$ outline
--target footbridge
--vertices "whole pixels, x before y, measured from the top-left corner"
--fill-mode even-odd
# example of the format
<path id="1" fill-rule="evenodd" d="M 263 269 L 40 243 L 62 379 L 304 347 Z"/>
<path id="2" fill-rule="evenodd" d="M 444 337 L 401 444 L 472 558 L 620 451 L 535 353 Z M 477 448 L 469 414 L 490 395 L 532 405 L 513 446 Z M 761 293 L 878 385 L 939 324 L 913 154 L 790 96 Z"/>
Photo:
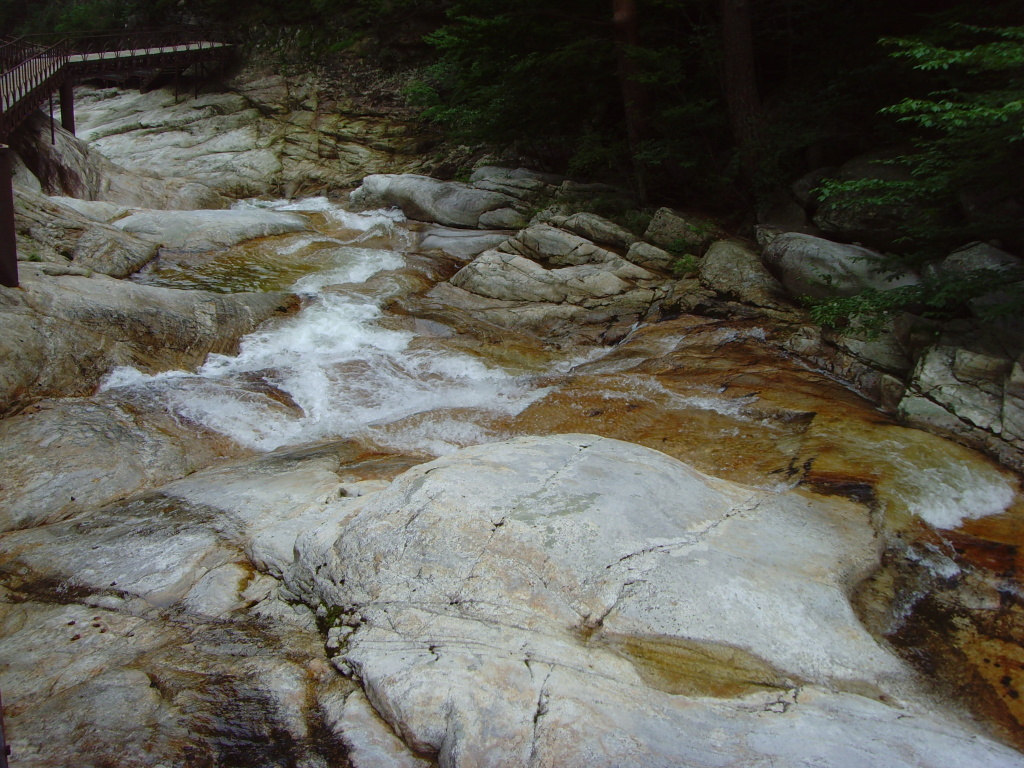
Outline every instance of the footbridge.
<path id="1" fill-rule="evenodd" d="M 59 95 L 61 124 L 67 131 L 75 132 L 73 85 L 82 79 L 118 73 L 147 72 L 172 72 L 176 75 L 191 67 L 196 70 L 196 80 L 211 69 L 224 66 L 233 46 L 222 35 L 211 29 L 187 29 L 176 30 L 140 31 L 73 37 L 48 45 L 39 42 L 41 38 L 17 38 L 0 35 L 0 285 L 17 288 L 18 278 L 10 148 L 6 144 L 9 136 L 34 111 L 48 104 L 52 116 L 54 95 Z"/>

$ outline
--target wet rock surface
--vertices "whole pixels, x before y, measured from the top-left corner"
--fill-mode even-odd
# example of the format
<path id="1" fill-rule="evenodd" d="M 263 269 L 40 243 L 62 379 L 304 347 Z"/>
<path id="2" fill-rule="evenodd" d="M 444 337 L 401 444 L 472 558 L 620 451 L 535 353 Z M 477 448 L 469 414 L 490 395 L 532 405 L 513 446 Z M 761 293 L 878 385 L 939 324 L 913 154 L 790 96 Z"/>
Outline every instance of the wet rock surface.
<path id="1" fill-rule="evenodd" d="M 48 394 L 85 394 L 92 391 L 104 375 L 117 365 L 139 365 L 152 371 L 199 365 L 209 352 L 224 352 L 234 349 L 238 338 L 272 315 L 289 312 L 295 305 L 294 297 L 278 293 L 220 295 L 211 293 L 183 292 L 136 284 L 99 275 L 59 274 L 52 276 L 32 268 L 22 269 L 20 289 L 0 288 L 0 315 L 6 330 L 0 342 L 5 363 L 0 373 L 0 400 L 5 410 Z"/>
<path id="2" fill-rule="evenodd" d="M 174 179 L 192 179 L 221 194 L 237 197 L 255 196 L 275 190 L 296 194 L 327 189 L 339 190 L 354 186 L 368 173 L 413 172 L 427 165 L 422 135 L 415 125 L 389 115 L 373 113 L 335 97 L 313 77 L 288 78 L 279 74 L 244 72 L 228 84 L 228 92 L 201 93 L 198 98 L 176 97 L 169 88 L 138 95 L 111 89 L 80 89 L 77 93 L 79 134 L 114 162 L 134 172 Z"/>

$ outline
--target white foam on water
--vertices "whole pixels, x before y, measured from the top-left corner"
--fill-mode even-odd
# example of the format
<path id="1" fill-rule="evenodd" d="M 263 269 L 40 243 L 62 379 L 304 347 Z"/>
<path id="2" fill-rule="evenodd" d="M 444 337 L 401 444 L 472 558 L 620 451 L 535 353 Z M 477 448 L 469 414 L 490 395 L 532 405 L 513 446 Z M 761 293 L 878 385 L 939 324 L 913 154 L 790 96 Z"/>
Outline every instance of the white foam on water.
<path id="1" fill-rule="evenodd" d="M 292 290 L 302 295 L 315 295 L 328 286 L 346 283 L 357 283 L 364 282 L 380 271 L 400 268 L 405 262 L 403 256 L 398 252 L 350 246 L 344 246 L 337 249 L 333 257 L 341 264 L 335 268 L 307 275 L 301 278 L 292 286 Z"/>
<path id="2" fill-rule="evenodd" d="M 1002 513 L 1013 504 L 1017 493 L 1015 479 L 982 456 L 952 443 L 915 430 L 896 430 L 893 437 L 885 439 L 874 438 L 863 447 L 862 461 L 874 463 L 879 474 L 876 486 L 880 501 L 897 513 L 909 513 L 940 529 L 955 529 L 964 522 Z"/>
<path id="3" fill-rule="evenodd" d="M 213 355 L 196 375 L 200 378 L 245 380 L 246 376 L 257 376 L 288 395 L 302 413 L 283 410 L 272 400 L 241 399 L 222 388 L 215 391 L 173 390 L 168 395 L 173 412 L 229 436 L 242 444 L 262 451 L 328 437 L 368 435 L 387 424 L 419 414 L 455 408 L 480 409 L 497 413 L 516 413 L 544 393 L 531 388 L 525 380 L 465 355 L 409 348 L 413 333 L 384 329 L 374 323 L 381 313 L 375 305 L 328 294 L 294 319 L 245 338 L 237 356 Z M 486 436 L 483 429 L 468 437 L 467 426 L 456 426 L 457 420 L 448 419 L 428 436 L 423 425 L 411 428 L 407 434 L 388 432 L 387 443 L 396 447 L 443 452 Z M 461 434 L 445 436 L 439 433 L 455 429 Z"/>
<path id="4" fill-rule="evenodd" d="M 230 207 L 234 210 L 259 209 L 281 211 L 304 212 L 310 213 L 315 212 L 329 212 L 338 206 L 324 196 L 313 197 L 288 200 L 282 199 L 271 200 L 249 199 L 237 201 Z"/>
<path id="5" fill-rule="evenodd" d="M 467 354 L 412 347 L 414 333 L 381 327 L 379 307 L 369 298 L 320 292 L 327 285 L 364 281 L 379 271 L 402 267 L 405 257 L 394 251 L 343 245 L 338 250 L 338 267 L 301 278 L 292 289 L 308 297 L 308 305 L 297 315 L 266 327 L 242 339 L 237 356 L 213 354 L 196 374 L 179 371 L 148 375 L 131 368 L 118 368 L 107 377 L 102 388 L 143 387 L 162 397 L 176 416 L 206 426 L 258 451 L 330 437 L 370 436 L 394 447 L 442 454 L 468 444 L 495 439 L 486 427 L 477 425 L 475 414 L 514 415 L 549 391 L 534 385 L 531 377 L 511 373 Z M 370 212 L 368 230 L 383 223 L 394 227 L 395 215 Z M 287 396 L 270 396 L 274 389 Z M 410 423 L 388 427 L 405 419 Z M 281 403 L 290 399 L 296 408 Z"/>
<path id="6" fill-rule="evenodd" d="M 959 527 L 963 522 L 1002 513 L 1013 503 L 1015 496 L 1014 486 L 1010 479 L 993 468 L 982 465 L 969 466 L 950 462 L 942 466 L 914 466 L 901 474 L 899 485 L 892 491 L 910 512 L 936 528 L 949 530 Z"/>
<path id="7" fill-rule="evenodd" d="M 638 380 L 637 389 L 645 389 L 657 399 L 664 398 L 673 409 L 688 410 L 693 409 L 713 412 L 742 421 L 752 421 L 749 408 L 758 400 L 756 395 L 746 395 L 738 397 L 723 397 L 707 388 L 708 395 L 684 395 L 671 390 L 655 379 L 646 378 Z"/>
<path id="8" fill-rule="evenodd" d="M 317 244 L 324 244 L 331 243 L 341 245 L 342 241 L 321 236 L 300 236 L 286 244 L 277 245 L 276 252 L 281 255 L 292 255 L 310 246 Z"/>

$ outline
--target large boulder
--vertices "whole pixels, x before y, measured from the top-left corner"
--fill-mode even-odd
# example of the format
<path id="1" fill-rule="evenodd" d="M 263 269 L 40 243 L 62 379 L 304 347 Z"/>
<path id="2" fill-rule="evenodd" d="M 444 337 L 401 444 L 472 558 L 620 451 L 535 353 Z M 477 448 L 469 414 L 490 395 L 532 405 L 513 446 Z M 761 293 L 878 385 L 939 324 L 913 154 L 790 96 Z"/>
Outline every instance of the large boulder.
<path id="1" fill-rule="evenodd" d="M 679 252 L 692 251 L 701 252 L 708 244 L 721 235 L 719 228 L 710 221 L 694 216 L 683 215 L 669 208 L 659 208 L 645 231 L 644 240 L 660 247 Z"/>
<path id="2" fill-rule="evenodd" d="M 589 213 L 584 212 L 566 216 L 555 216 L 548 219 L 545 223 L 573 233 L 596 243 L 626 250 L 636 243 L 641 242 L 639 238 L 624 228 L 602 217 Z"/>
<path id="3" fill-rule="evenodd" d="M 881 253 L 860 246 L 838 243 L 801 233 L 785 233 L 775 238 L 763 251 L 762 258 L 767 266 L 775 273 L 792 296 L 801 297 L 823 298 L 853 296 L 867 289 L 883 290 L 916 284 L 920 281 L 916 274 L 894 272 Z"/>
<path id="4" fill-rule="evenodd" d="M 868 635 L 850 607 L 849 593 L 877 565 L 878 543 L 863 507 L 847 502 L 819 502 L 803 496 L 754 490 L 707 477 L 652 449 L 592 436 L 565 435 L 474 447 L 408 471 L 386 490 L 295 538 L 295 560 L 285 578 L 291 592 L 331 615 L 335 666 L 359 680 L 374 708 L 414 754 L 436 756 L 440 765 L 691 766 L 819 763 L 848 766 L 1024 766 L 1022 756 L 966 729 L 918 689 L 914 672 Z"/>
<path id="5" fill-rule="evenodd" d="M 940 262 L 931 266 L 937 276 L 964 274 L 974 270 L 985 269 L 1011 273 L 1018 272 L 1024 268 L 1024 260 L 987 243 L 975 242 L 964 246 L 953 252 Z"/>
<path id="6" fill-rule="evenodd" d="M 471 260 L 486 250 L 494 248 L 506 241 L 511 234 L 511 231 L 479 231 L 434 225 L 425 227 L 418 232 L 417 250 L 426 252 L 431 251 L 440 251 L 458 259 Z"/>
<path id="7" fill-rule="evenodd" d="M 566 181 L 566 177 L 555 174 L 546 173 L 524 168 L 509 168 L 500 166 L 484 165 L 474 169 L 469 178 L 470 183 L 475 183 L 483 181 L 522 180 L 539 181 L 551 186 L 558 186 Z"/>
<path id="8" fill-rule="evenodd" d="M 116 277 L 125 277 L 136 272 L 157 256 L 159 246 L 152 241 L 134 236 L 97 219 L 98 214 L 90 216 L 81 212 L 78 205 L 68 203 L 69 198 L 51 198 L 19 189 L 16 193 L 15 223 L 18 236 L 18 256 L 22 261 L 49 262 L 85 272 L 97 272 Z M 106 203 L 92 203 L 93 206 L 106 206 Z"/>
<path id="9" fill-rule="evenodd" d="M 625 257 L 629 261 L 645 268 L 663 271 L 670 271 L 674 262 L 678 259 L 676 255 L 643 241 L 639 241 L 630 245 Z"/>
<path id="10" fill-rule="evenodd" d="M 789 309 L 786 299 L 786 294 L 779 282 L 767 271 L 758 255 L 741 243 L 723 240 L 714 243 L 699 263 L 699 275 L 703 285 L 729 298 L 757 306 L 775 309 Z"/>
<path id="11" fill-rule="evenodd" d="M 907 204 L 876 205 L 870 201 L 871 193 L 855 191 L 832 195 L 819 206 L 813 220 L 821 230 L 843 240 L 867 242 L 882 248 L 890 244 L 900 235 L 900 226 L 911 212 Z M 908 182 L 913 178 L 908 168 L 896 159 L 906 151 L 897 149 L 878 151 L 855 157 L 843 164 L 834 174 L 838 181 L 890 182 Z"/>
<path id="12" fill-rule="evenodd" d="M 398 206 L 410 219 L 471 228 L 518 228 L 526 225 L 527 220 L 520 210 L 521 203 L 515 198 L 503 193 L 479 188 L 459 182 L 448 182 L 413 174 L 374 174 L 363 179 L 363 184 L 350 195 L 353 204 L 364 209 L 387 206 Z"/>
<path id="13" fill-rule="evenodd" d="M 228 210 L 180 211 L 149 210 L 136 212 L 115 222 L 114 226 L 126 232 L 140 236 L 171 249 L 202 251 L 226 247 L 253 238 L 306 231 L 310 229 L 310 222 L 302 215 L 254 208 Z"/>
<path id="14" fill-rule="evenodd" d="M 1024 260 L 987 243 L 975 242 L 958 249 L 940 261 L 927 265 L 925 274 L 938 279 L 960 281 L 979 269 L 999 273 L 999 285 L 995 289 L 971 299 L 969 305 L 975 314 L 991 320 L 990 314 L 999 316 L 999 332 L 1024 336 L 1024 314 L 1020 310 L 1024 303 Z"/>

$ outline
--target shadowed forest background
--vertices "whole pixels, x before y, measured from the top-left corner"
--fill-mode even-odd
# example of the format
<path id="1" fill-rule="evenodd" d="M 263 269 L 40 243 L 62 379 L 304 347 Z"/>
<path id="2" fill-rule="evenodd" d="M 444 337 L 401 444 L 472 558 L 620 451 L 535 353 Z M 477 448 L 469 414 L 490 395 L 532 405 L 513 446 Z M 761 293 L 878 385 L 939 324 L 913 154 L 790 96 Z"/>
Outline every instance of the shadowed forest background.
<path id="1" fill-rule="evenodd" d="M 973 240 L 985 240 L 1019 253 L 1023 243 L 1024 13 L 1019 2 L 966 3 L 949 0 L 859 0 L 614 0 L 610 2 L 521 0 L 267 0 L 242 4 L 225 0 L 56 0 L 40 3 L 0 0 L 0 21 L 8 32 L 61 34 L 190 23 L 221 24 L 255 48 L 272 48 L 289 67 L 343 67 L 354 61 L 400 75 L 403 99 L 454 143 L 499 149 L 541 169 L 630 186 L 642 205 L 670 204 L 728 218 L 740 229 L 792 200 L 791 184 L 800 179 L 813 202 L 871 225 L 847 227 L 843 237 L 885 250 L 897 262 L 915 266 Z M 816 311 L 823 322 L 916 306 L 938 316 L 953 315 L 970 299 L 1006 282 L 1006 276 L 981 270 L 956 281 L 830 303 Z M 854 179 L 812 173 L 820 169 L 834 169 L 867 152 L 873 156 L 873 172 Z M 1023 299 L 1012 295 L 991 314 L 1020 313 Z"/>

